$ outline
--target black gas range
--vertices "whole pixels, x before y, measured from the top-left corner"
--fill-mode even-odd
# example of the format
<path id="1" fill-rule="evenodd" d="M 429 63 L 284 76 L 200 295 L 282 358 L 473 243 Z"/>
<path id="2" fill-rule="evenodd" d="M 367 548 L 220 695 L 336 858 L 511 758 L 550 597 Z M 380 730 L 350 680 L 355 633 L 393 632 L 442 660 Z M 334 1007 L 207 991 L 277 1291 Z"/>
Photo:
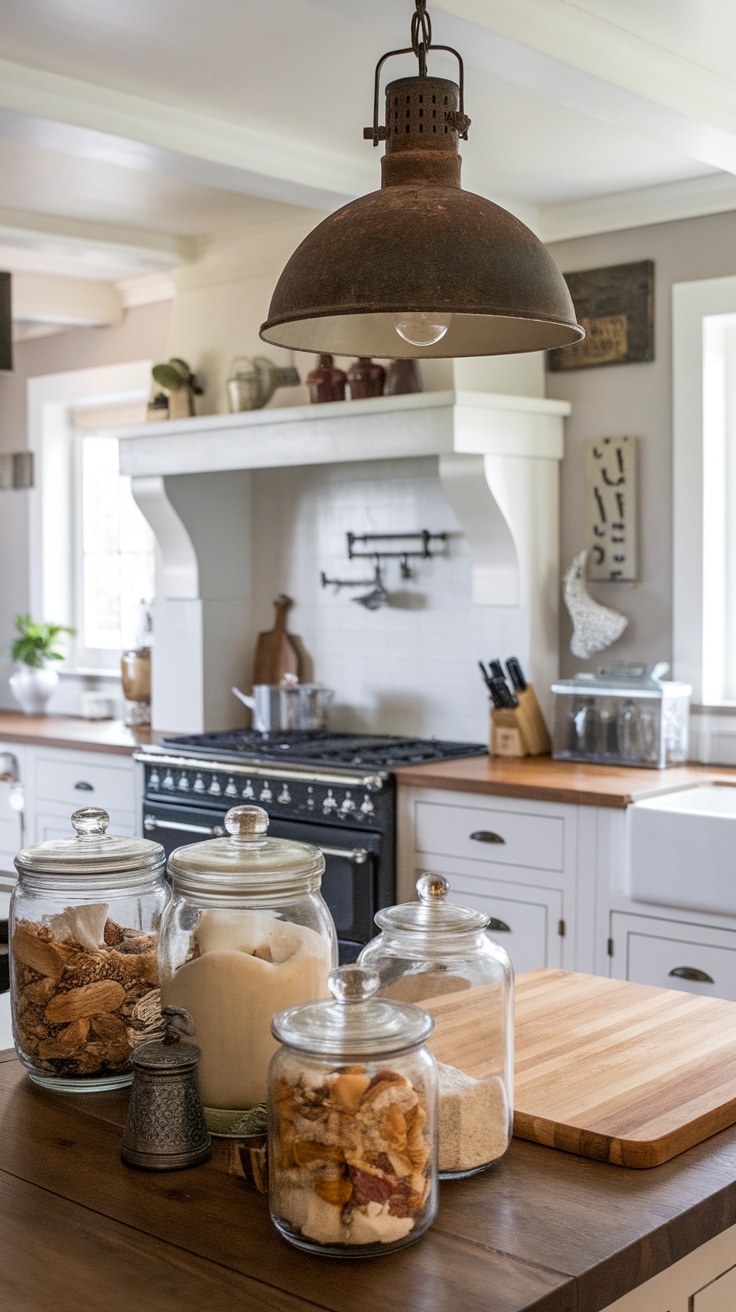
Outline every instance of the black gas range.
<path id="1" fill-rule="evenodd" d="M 146 747 L 135 755 L 144 770 L 143 830 L 171 852 L 177 846 L 224 833 L 223 819 L 227 808 L 247 801 L 263 806 L 270 816 L 269 832 L 275 836 L 319 845 L 327 858 L 322 890 L 336 923 L 342 961 L 353 960 L 374 933 L 373 916 L 380 907 L 393 904 L 396 894 L 395 840 L 396 806 L 394 770 L 401 766 L 487 754 L 483 744 L 323 731 L 271 733 L 236 731 L 167 738 L 160 745 Z"/>

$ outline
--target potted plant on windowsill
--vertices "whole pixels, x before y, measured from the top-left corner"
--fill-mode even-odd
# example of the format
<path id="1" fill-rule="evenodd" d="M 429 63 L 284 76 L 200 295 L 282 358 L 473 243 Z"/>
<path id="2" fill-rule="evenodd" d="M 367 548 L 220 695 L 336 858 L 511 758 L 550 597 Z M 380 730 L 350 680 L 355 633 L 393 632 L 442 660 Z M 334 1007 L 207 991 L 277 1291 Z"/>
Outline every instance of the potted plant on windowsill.
<path id="1" fill-rule="evenodd" d="M 56 648 L 62 633 L 74 636 L 75 630 L 61 625 L 35 623 L 29 614 L 17 614 L 15 618 L 16 637 L 12 646 L 11 655 L 17 670 L 10 676 L 9 683 L 13 694 L 25 714 L 42 714 L 58 683 L 58 674 L 50 662 L 64 660 L 63 654 Z"/>

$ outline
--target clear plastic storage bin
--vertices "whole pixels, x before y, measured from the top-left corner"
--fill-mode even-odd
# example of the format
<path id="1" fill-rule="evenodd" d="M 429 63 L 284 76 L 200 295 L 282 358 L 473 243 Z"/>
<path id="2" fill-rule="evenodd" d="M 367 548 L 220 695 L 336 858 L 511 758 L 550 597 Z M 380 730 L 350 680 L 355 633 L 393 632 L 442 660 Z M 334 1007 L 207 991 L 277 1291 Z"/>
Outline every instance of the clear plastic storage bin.
<path id="1" fill-rule="evenodd" d="M 554 703 L 553 755 L 555 759 L 658 768 L 685 763 L 688 753 L 690 685 L 662 679 L 669 667 L 664 661 L 652 666 L 621 663 L 595 674 L 581 672 L 573 678 L 553 684 Z"/>

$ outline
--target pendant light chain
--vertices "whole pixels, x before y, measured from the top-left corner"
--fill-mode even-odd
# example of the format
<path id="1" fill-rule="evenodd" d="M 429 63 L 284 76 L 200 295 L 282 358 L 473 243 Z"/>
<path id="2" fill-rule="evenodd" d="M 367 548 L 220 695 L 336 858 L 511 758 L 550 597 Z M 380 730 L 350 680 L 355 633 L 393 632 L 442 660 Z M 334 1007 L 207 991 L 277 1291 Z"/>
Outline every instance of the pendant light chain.
<path id="1" fill-rule="evenodd" d="M 426 0 L 416 0 L 416 9 L 411 21 L 411 41 L 412 49 L 419 62 L 419 76 L 427 76 L 427 55 L 432 43 L 432 29 L 431 20 L 426 8 Z"/>

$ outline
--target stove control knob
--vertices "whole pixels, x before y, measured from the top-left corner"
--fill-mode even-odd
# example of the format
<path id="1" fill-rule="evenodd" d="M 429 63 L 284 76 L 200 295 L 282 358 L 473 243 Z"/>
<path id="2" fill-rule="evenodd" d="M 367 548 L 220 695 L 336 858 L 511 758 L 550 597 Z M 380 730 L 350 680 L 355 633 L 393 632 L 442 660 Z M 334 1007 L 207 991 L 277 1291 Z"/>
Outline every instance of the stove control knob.
<path id="1" fill-rule="evenodd" d="M 150 789 L 158 789 L 160 786 L 160 776 L 157 770 L 154 769 L 150 772 L 148 781 Z"/>
<path id="2" fill-rule="evenodd" d="M 238 797 L 238 790 L 233 778 L 234 777 L 229 777 L 225 790 L 225 795 L 229 797 Z"/>
<path id="3" fill-rule="evenodd" d="M 265 782 L 261 790 L 259 796 L 259 801 L 265 802 L 269 802 L 273 800 L 273 795 L 268 782 Z"/>
<path id="4" fill-rule="evenodd" d="M 175 788 L 175 784 L 173 776 L 171 771 L 167 771 L 164 777 L 162 785 L 163 789 L 172 790 Z"/>
<path id="5" fill-rule="evenodd" d="M 312 786 L 309 786 L 307 789 L 306 805 L 309 810 L 314 809 L 315 805 L 315 800 L 313 794 L 314 791 Z"/>
<path id="6" fill-rule="evenodd" d="M 222 790 L 218 778 L 214 776 L 213 777 L 207 791 L 212 795 L 221 795 Z"/>
<path id="7" fill-rule="evenodd" d="M 364 796 L 363 801 L 360 807 L 360 810 L 363 815 L 370 816 L 375 813 L 375 809 L 374 804 L 367 792 Z"/>
<path id="8" fill-rule="evenodd" d="M 291 804 L 292 798 L 287 784 L 284 784 L 277 798 L 278 803 L 285 805 Z"/>
<path id="9" fill-rule="evenodd" d="M 197 772 L 193 786 L 193 791 L 200 793 L 205 792 L 205 784 L 203 779 L 201 773 Z"/>
<path id="10" fill-rule="evenodd" d="M 322 803 L 322 809 L 325 814 L 330 814 L 338 809 L 338 803 L 333 794 L 333 790 L 329 788 L 327 796 Z"/>
<path id="11" fill-rule="evenodd" d="M 183 792 L 189 791 L 190 786 L 188 777 L 183 771 L 180 775 L 178 782 L 178 789 Z"/>
<path id="12" fill-rule="evenodd" d="M 351 796 L 351 794 L 348 790 L 340 808 L 340 814 L 343 816 L 348 816 L 354 813 L 356 809 L 356 805 Z"/>
<path id="13" fill-rule="evenodd" d="M 249 800 L 253 799 L 255 797 L 255 793 L 252 784 L 250 780 L 247 780 L 245 786 L 242 791 L 242 797 Z"/>

